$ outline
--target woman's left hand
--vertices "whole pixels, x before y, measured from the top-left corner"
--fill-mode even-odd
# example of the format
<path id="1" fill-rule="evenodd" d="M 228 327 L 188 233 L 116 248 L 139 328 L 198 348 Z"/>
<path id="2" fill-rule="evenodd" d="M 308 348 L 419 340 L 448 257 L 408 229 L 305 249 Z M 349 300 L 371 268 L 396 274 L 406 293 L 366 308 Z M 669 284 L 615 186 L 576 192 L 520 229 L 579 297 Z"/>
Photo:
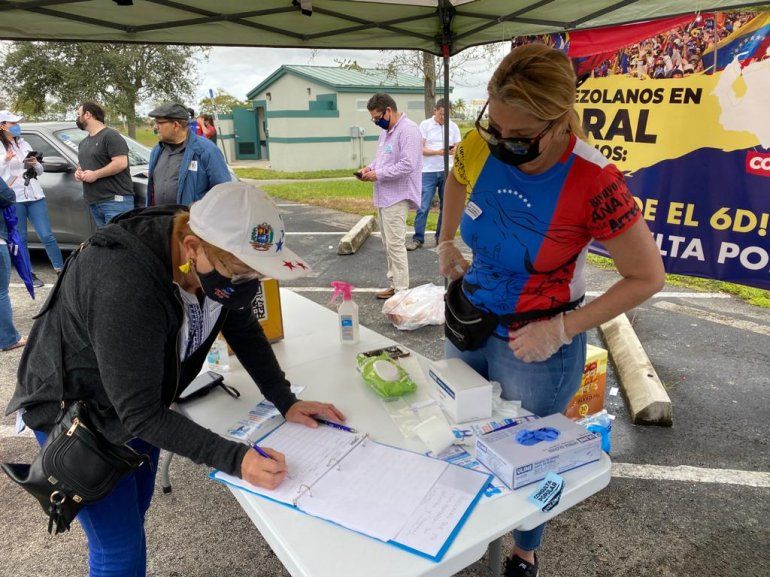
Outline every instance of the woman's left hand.
<path id="1" fill-rule="evenodd" d="M 318 422 L 312 417 L 315 416 L 337 422 L 344 422 L 346 418 L 333 404 L 310 401 L 303 401 L 299 400 L 290 407 L 285 416 L 287 421 L 303 424 L 309 427 L 314 428 L 318 426 Z"/>
<path id="2" fill-rule="evenodd" d="M 561 346 L 572 343 L 572 339 L 567 336 L 564 324 L 564 313 L 546 320 L 532 322 L 517 330 L 509 332 L 509 346 L 516 357 L 527 363 L 545 361 L 558 351 Z"/>

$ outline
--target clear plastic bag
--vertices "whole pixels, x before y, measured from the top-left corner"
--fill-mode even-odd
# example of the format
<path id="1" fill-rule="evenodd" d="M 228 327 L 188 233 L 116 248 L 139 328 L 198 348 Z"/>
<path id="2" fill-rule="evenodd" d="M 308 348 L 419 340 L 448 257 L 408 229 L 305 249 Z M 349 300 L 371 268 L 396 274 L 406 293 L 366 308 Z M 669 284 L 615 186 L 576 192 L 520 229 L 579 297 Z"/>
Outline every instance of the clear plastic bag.
<path id="1" fill-rule="evenodd" d="M 386 315 L 393 325 L 400 330 L 414 330 L 429 325 L 444 325 L 444 288 L 430 283 L 407 290 L 398 292 L 383 304 L 382 313 Z"/>

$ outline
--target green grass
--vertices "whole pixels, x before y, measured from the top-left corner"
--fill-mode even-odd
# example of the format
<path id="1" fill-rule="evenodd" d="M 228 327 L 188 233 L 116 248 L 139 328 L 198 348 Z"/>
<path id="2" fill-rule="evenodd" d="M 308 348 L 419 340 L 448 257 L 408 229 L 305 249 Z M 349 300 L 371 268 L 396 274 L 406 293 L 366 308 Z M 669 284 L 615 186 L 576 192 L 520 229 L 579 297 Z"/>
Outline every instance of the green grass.
<path id="1" fill-rule="evenodd" d="M 158 137 L 153 133 L 152 129 L 148 128 L 138 128 L 136 132 L 136 140 L 147 147 L 152 148 L 158 141 Z"/>
<path id="2" fill-rule="evenodd" d="M 735 296 L 752 305 L 764 308 L 770 308 L 770 291 L 711 279 L 670 274 L 666 274 L 666 284 L 674 286 L 707 292 L 724 292 Z M 597 255 L 589 254 L 588 262 L 604 270 L 616 270 L 611 259 Z"/>
<path id="3" fill-rule="evenodd" d="M 373 188 L 371 183 L 355 181 L 313 182 L 304 182 L 266 185 L 261 187 L 272 196 L 281 199 L 323 207 L 361 215 L 375 215 L 373 204 Z M 434 230 L 438 216 L 437 209 L 433 209 L 428 215 L 427 230 Z M 413 210 L 408 217 L 408 224 L 413 225 L 415 214 Z"/>
<path id="4" fill-rule="evenodd" d="M 253 168 L 234 168 L 236 175 L 241 178 L 246 178 L 260 180 L 289 179 L 305 180 L 314 179 L 345 177 L 352 177 L 355 169 L 351 168 L 343 169 L 290 172 L 274 171 L 276 170 Z"/>

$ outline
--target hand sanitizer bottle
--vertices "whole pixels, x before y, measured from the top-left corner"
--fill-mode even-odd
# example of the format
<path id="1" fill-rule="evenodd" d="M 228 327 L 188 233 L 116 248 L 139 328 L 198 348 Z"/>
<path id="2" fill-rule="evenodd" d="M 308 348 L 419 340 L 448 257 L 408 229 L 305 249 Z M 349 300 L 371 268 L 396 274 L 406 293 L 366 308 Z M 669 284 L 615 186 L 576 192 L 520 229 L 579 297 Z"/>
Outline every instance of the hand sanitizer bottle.
<path id="1" fill-rule="evenodd" d="M 335 281 L 331 283 L 334 288 L 334 292 L 330 302 L 334 302 L 338 296 L 342 296 L 342 301 L 338 308 L 338 326 L 341 344 L 355 344 L 359 342 L 359 329 L 358 306 L 352 299 L 352 291 L 354 287 L 350 284 L 342 281 Z"/>
<path id="2" fill-rule="evenodd" d="M 206 359 L 210 370 L 217 371 L 229 371 L 229 355 L 226 341 L 220 333 L 213 342 Z"/>

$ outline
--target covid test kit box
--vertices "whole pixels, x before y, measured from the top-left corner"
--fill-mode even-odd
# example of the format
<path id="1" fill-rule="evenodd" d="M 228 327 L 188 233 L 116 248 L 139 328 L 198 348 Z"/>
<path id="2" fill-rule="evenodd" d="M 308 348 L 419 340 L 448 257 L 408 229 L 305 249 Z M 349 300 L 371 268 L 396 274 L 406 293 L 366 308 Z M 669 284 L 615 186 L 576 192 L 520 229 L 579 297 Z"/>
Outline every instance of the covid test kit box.
<path id="1" fill-rule="evenodd" d="M 432 395 L 440 404 L 449 417 L 457 424 L 491 417 L 492 405 L 492 388 L 491 383 L 480 375 L 462 360 L 454 358 L 429 363 L 428 375 L 430 382 L 433 386 Z"/>
<path id="2" fill-rule="evenodd" d="M 489 433 L 476 438 L 476 458 L 510 488 L 515 489 L 540 481 L 550 472 L 561 473 L 599 460 L 601 455 L 601 438 L 561 414 L 556 414 Z"/>

